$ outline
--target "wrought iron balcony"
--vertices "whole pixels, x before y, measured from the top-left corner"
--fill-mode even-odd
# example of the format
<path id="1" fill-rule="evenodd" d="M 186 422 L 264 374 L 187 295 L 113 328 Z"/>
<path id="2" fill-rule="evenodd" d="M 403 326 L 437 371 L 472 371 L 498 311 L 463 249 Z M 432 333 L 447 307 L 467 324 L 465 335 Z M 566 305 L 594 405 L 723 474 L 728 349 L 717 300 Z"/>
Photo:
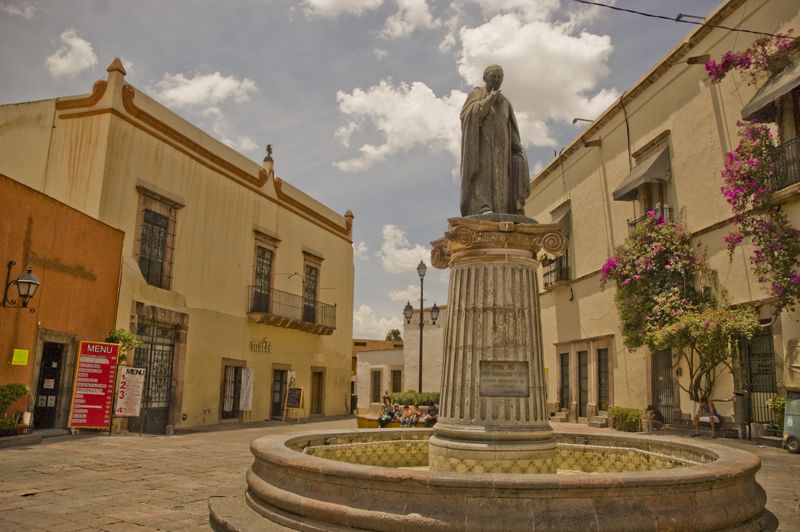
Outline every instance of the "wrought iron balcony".
<path id="1" fill-rule="evenodd" d="M 779 157 L 779 170 L 778 174 L 772 183 L 772 190 L 777 191 L 789 186 L 800 181 L 800 137 L 799 137 L 782 144 L 779 148 L 780 152 Z"/>
<path id="2" fill-rule="evenodd" d="M 543 263 L 544 268 L 543 272 L 544 282 L 544 288 L 549 288 L 561 282 L 566 282 L 570 280 L 568 255 L 565 254 L 545 264 Z"/>
<path id="3" fill-rule="evenodd" d="M 272 288 L 265 291 L 255 286 L 249 286 L 249 320 L 270 325 L 291 328 L 322 335 L 331 335 L 336 327 L 336 306 L 305 298 L 302 296 L 285 292 Z"/>
<path id="4" fill-rule="evenodd" d="M 674 221 L 673 208 L 668 206 L 657 206 L 656 208 L 652 209 L 642 216 L 634 220 L 629 220 L 628 223 L 629 233 L 633 231 L 650 216 L 649 212 L 653 212 L 658 217 L 663 217 L 663 219 L 671 222 Z"/>

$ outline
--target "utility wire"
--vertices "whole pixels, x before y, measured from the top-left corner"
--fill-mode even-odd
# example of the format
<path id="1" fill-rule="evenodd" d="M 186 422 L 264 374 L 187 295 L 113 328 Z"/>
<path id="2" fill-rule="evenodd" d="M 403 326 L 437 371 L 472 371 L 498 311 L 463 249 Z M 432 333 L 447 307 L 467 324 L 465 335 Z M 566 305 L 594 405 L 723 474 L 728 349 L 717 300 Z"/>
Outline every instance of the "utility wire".
<path id="1" fill-rule="evenodd" d="M 796 40 L 800 37 L 793 37 L 788 35 L 771 33 L 731 27 L 689 20 L 685 20 L 686 15 L 673 17 L 649 13 L 615 6 L 589 0 L 571 0 L 579 3 L 594 6 L 607 8 L 613 10 L 634 14 L 646 17 L 667 20 L 673 22 L 723 29 L 735 32 L 740 32 L 764 36 L 785 38 L 787 39 Z"/>

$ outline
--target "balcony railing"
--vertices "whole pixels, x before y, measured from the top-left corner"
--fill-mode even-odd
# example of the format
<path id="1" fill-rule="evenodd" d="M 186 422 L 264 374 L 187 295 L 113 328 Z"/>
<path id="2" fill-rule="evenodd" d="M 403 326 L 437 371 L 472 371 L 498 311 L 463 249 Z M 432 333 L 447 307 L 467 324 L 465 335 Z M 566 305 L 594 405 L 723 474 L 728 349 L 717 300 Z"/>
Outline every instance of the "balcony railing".
<path id="1" fill-rule="evenodd" d="M 642 216 L 634 220 L 628 220 L 629 232 L 634 231 L 641 223 L 645 221 L 650 214 L 648 213 L 653 212 L 658 217 L 662 217 L 666 220 L 671 222 L 674 221 L 673 212 L 673 208 L 668 206 L 658 206 L 655 208 L 650 210 Z"/>
<path id="2" fill-rule="evenodd" d="M 800 182 L 800 136 L 785 143 L 780 146 L 779 164 L 780 170 L 777 175 L 772 184 L 772 190 L 777 191 L 795 183 Z"/>
<path id="3" fill-rule="evenodd" d="M 568 255 L 565 255 L 558 257 L 544 266 L 543 274 L 544 280 L 544 288 L 548 288 L 560 282 L 566 282 L 570 280 Z"/>
<path id="4" fill-rule="evenodd" d="M 332 334 L 336 327 L 336 306 L 305 298 L 302 296 L 285 292 L 272 288 L 265 291 L 254 286 L 249 286 L 249 316 L 252 321 L 278 326 L 297 329 L 318 334 L 327 335 Z"/>

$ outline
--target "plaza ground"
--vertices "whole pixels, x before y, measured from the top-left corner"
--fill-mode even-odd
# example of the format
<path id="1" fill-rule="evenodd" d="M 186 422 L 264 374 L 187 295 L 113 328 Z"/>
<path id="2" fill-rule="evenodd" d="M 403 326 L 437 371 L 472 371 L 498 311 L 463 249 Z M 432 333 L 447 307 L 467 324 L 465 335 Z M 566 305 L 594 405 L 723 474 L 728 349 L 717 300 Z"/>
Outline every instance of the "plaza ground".
<path id="1" fill-rule="evenodd" d="M 132 434 L 63 436 L 44 438 L 41 443 L 0 449 L 0 531 L 79 531 L 208 530 L 208 497 L 244 492 L 244 474 L 252 462 L 249 446 L 250 441 L 266 433 L 315 430 L 324 431 L 356 430 L 355 417 L 300 424 L 265 422 L 254 425 L 226 425 L 213 427 L 206 431 L 172 436 L 156 436 Z M 763 465 L 756 478 L 768 493 L 767 509 L 778 518 L 780 531 L 800 531 L 800 455 L 792 455 L 781 449 L 760 443 L 718 438 L 714 442 L 747 450 L 759 456 Z M 554 429 L 563 432 L 607 432 L 612 430 L 565 423 L 553 423 Z M 677 438 L 692 442 L 688 432 L 666 430 L 655 434 L 654 438 Z M 283 530 L 264 521 L 262 530 Z M 733 501 L 718 501 L 722 506 Z"/>

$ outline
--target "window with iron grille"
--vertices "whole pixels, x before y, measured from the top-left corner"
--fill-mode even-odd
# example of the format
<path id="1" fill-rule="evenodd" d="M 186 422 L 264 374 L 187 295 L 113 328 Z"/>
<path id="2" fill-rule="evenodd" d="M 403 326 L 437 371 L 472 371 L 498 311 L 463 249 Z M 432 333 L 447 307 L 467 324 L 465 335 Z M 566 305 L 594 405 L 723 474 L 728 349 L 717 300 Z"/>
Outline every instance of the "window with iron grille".
<path id="1" fill-rule="evenodd" d="M 391 372 L 392 392 L 402 392 L 402 370 L 392 370 Z"/>
<path id="2" fill-rule="evenodd" d="M 254 284 L 253 305 L 252 312 L 269 312 L 269 299 L 271 284 L 273 253 L 271 249 L 263 246 L 257 245 L 256 250 L 254 276 Z"/>
<path id="3" fill-rule="evenodd" d="M 608 350 L 607 348 L 597 349 L 597 360 L 598 398 L 598 410 L 603 411 L 607 411 L 609 406 L 609 371 Z"/>
<path id="4" fill-rule="evenodd" d="M 371 402 L 376 403 L 381 402 L 381 382 L 382 372 L 378 370 L 379 371 L 371 371 Z"/>
<path id="5" fill-rule="evenodd" d="M 306 263 L 304 273 L 304 299 L 303 320 L 310 323 L 316 323 L 317 286 L 319 273 L 318 267 Z"/>
<path id="6" fill-rule="evenodd" d="M 569 371 L 569 353 L 560 353 L 560 375 L 561 379 L 560 386 L 560 408 L 567 411 L 569 407 L 569 394 L 570 396 L 569 383 L 570 378 Z"/>
<path id="7" fill-rule="evenodd" d="M 564 255 L 558 257 L 545 265 L 543 271 L 544 287 L 548 288 L 560 282 L 564 282 L 569 281 L 570 277 L 569 266 L 569 255 L 567 250 Z"/>
<path id="8" fill-rule="evenodd" d="M 143 275 L 148 284 L 166 289 L 171 288 L 177 210 L 184 206 L 175 201 L 164 197 L 143 187 L 136 187 L 139 192 L 139 208 L 137 218 L 137 229 L 134 247 L 138 264 Z"/>
<path id="9" fill-rule="evenodd" d="M 143 219 L 141 235 L 141 243 L 138 261 L 142 273 L 149 285 L 164 287 L 165 275 L 164 263 L 167 253 L 167 245 L 169 225 L 169 221 L 167 217 L 146 209 L 143 214 Z"/>

